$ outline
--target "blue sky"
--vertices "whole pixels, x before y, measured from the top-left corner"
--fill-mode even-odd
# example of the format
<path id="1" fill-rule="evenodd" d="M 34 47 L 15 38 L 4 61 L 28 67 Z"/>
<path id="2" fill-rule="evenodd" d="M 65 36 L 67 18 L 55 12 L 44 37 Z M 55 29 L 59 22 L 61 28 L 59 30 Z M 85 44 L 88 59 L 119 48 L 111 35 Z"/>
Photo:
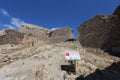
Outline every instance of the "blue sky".
<path id="1" fill-rule="evenodd" d="M 7 28 L 14 29 L 18 29 L 21 24 L 25 24 L 28 23 L 37 25 L 51 29 L 54 28 L 58 28 L 62 27 L 67 26 L 71 27 L 74 31 L 74 34 L 76 38 L 77 36 L 77 29 L 80 24 L 93 17 L 96 15 L 101 14 L 105 14 L 109 15 L 113 13 L 114 9 L 120 4 L 120 0 L 0 0 L 0 29 L 9 29 Z"/>

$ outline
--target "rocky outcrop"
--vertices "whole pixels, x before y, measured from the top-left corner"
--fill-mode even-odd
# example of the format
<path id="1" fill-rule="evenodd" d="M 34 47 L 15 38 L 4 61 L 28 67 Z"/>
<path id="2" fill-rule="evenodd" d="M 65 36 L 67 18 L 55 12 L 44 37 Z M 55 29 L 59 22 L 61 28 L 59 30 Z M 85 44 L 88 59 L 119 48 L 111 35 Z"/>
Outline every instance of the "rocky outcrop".
<path id="1" fill-rule="evenodd" d="M 45 40 L 43 41 L 47 40 L 49 31 L 51 31 L 49 29 L 38 26 L 30 24 L 25 24 L 27 25 L 23 25 L 19 28 L 19 32 L 27 34 L 29 36 L 33 36 L 39 40 Z"/>
<path id="2" fill-rule="evenodd" d="M 53 43 L 63 42 L 68 39 L 74 39 L 73 34 L 73 30 L 67 27 L 63 27 L 65 28 L 61 28 L 51 31 L 49 34 L 50 42 Z"/>
<path id="3" fill-rule="evenodd" d="M 48 37 L 50 30 L 46 28 L 41 27 L 36 25 L 28 24 L 24 25 L 23 25 L 19 28 L 19 32 L 26 34 L 24 35 L 23 44 L 32 46 L 37 45 L 43 45 L 47 43 L 48 43 Z"/>
<path id="4" fill-rule="evenodd" d="M 67 39 L 73 39 L 72 29 L 68 28 L 69 27 L 60 28 L 55 30 L 51 30 L 41 27 L 34 25 L 29 24 L 27 25 L 22 25 L 19 30 L 19 32 L 27 34 L 28 36 L 32 36 L 33 41 L 35 42 L 42 41 L 46 43 L 56 43 L 63 42 Z"/>
<path id="5" fill-rule="evenodd" d="M 0 31 L 0 45 L 7 44 L 17 44 L 22 43 L 23 37 L 24 39 L 24 34 L 22 33 L 20 33 L 14 30 L 4 30 Z"/>
<path id="6" fill-rule="evenodd" d="M 114 12 L 113 15 L 118 15 L 120 18 L 120 5 L 119 5 Z"/>
<path id="7" fill-rule="evenodd" d="M 107 46 L 107 44 L 109 41 L 110 37 L 111 29 L 109 25 L 110 25 L 108 21 L 109 21 L 109 17 L 105 15 L 99 15 L 91 19 L 80 25 L 79 30 L 79 40 L 82 46 L 87 47 L 102 48 L 104 47 L 105 48 L 104 46 Z"/>
<path id="8" fill-rule="evenodd" d="M 79 33 L 79 40 L 82 46 L 86 47 L 99 48 L 103 49 L 105 51 L 111 51 L 120 52 L 120 17 L 117 15 L 109 15 L 111 16 L 103 15 L 98 15 L 93 18 L 80 25 L 79 29 L 78 27 Z M 117 14 L 117 12 L 114 13 Z"/>
<path id="9" fill-rule="evenodd" d="M 61 28 L 54 30 L 49 30 L 49 29 L 34 25 L 30 24 L 25 24 L 27 25 L 22 25 L 19 29 L 19 31 L 9 30 L 0 31 L 0 42 L 1 46 L 3 44 L 17 44 L 30 45 L 34 46 L 35 45 L 39 45 L 55 43 L 63 42 L 68 39 L 73 39 L 72 29 L 71 29 L 67 27 Z"/>

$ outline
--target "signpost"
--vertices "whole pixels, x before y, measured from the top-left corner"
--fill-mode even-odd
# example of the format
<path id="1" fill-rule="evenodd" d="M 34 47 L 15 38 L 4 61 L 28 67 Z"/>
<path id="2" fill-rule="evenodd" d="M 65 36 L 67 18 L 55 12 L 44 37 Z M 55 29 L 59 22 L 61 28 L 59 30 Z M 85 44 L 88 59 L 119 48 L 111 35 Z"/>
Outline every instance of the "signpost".
<path id="1" fill-rule="evenodd" d="M 78 51 L 65 51 L 65 59 L 69 61 L 74 60 L 81 60 L 80 55 Z"/>
<path id="2" fill-rule="evenodd" d="M 65 51 L 65 58 L 69 63 L 70 61 L 70 65 L 73 65 L 75 69 L 75 73 L 76 73 L 76 69 L 77 65 L 76 67 L 76 61 L 81 60 L 80 55 L 78 51 Z"/>

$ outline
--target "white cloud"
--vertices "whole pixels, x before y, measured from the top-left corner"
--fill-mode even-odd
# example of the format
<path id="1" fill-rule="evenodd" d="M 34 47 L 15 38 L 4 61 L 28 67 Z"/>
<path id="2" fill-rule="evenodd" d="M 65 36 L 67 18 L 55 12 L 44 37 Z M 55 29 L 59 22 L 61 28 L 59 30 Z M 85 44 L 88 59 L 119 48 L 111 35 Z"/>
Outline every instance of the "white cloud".
<path id="1" fill-rule="evenodd" d="M 11 24 L 17 27 L 18 28 L 22 25 L 23 25 L 27 24 L 22 20 L 21 20 L 18 18 L 12 17 L 11 20 Z"/>
<path id="2" fill-rule="evenodd" d="M 1 8 L 0 11 L 1 14 L 8 17 L 10 19 L 10 23 L 1 25 L 2 27 L 3 25 L 3 29 L 4 28 L 7 29 L 5 28 L 10 29 L 18 29 L 21 25 L 25 25 L 26 23 L 22 20 L 18 18 L 10 16 L 9 14 L 5 9 Z"/>
<path id="3" fill-rule="evenodd" d="M 60 28 L 53 28 L 50 30 L 55 30 Z"/>
<path id="4" fill-rule="evenodd" d="M 4 15 L 5 16 L 10 17 L 9 13 L 4 9 L 2 7 L 0 10 L 0 13 Z"/>
<path id="5" fill-rule="evenodd" d="M 3 28 L 11 29 L 15 29 L 15 27 L 9 24 L 5 24 L 1 26 L 5 27 Z"/>

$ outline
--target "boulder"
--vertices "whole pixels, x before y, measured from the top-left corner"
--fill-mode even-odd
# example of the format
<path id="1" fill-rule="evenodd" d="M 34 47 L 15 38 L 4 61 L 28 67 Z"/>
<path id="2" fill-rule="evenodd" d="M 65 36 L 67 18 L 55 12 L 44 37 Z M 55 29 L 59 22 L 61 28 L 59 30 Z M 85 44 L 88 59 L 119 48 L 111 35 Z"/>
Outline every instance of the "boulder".
<path id="1" fill-rule="evenodd" d="M 54 30 L 49 33 L 49 38 L 51 43 L 54 43 L 63 42 L 69 39 L 74 39 L 73 34 L 73 30 L 72 29 L 67 27 L 62 27 L 64 28 L 61 28 Z"/>

